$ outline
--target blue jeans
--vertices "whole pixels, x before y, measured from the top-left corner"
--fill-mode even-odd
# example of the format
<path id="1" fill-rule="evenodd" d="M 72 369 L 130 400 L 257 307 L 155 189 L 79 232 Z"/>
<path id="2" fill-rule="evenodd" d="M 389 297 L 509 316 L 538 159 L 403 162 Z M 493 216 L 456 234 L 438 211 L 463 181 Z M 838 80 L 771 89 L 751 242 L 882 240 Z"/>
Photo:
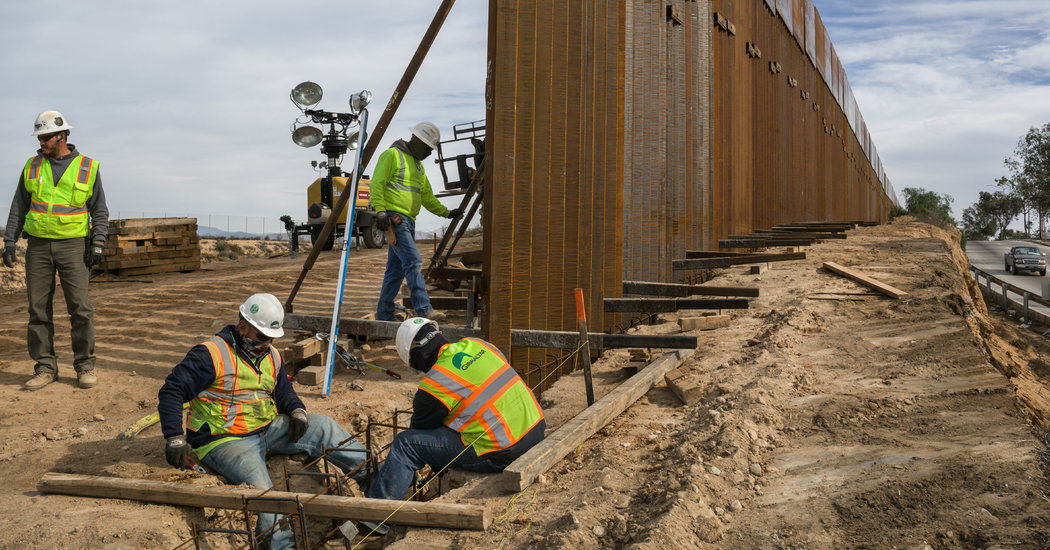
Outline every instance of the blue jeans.
<path id="1" fill-rule="evenodd" d="M 262 433 L 222 443 L 206 454 L 202 462 L 220 474 L 233 484 L 250 484 L 261 491 L 273 487 L 265 463 L 266 456 L 304 452 L 312 458 L 320 457 L 323 447 L 330 449 L 352 436 L 327 415 L 308 414 L 309 427 L 298 441 L 292 442 L 290 434 L 291 419 L 285 415 L 278 415 L 266 430 Z M 329 460 L 345 472 L 354 470 L 366 460 L 366 448 L 354 439 L 341 446 L 358 452 L 329 452 Z M 273 533 L 269 548 L 281 550 L 294 547 L 293 532 L 286 527 Z M 277 514 L 259 513 L 256 530 L 257 536 L 278 521 Z M 359 482 L 365 481 L 366 473 L 363 469 L 353 478 Z"/>
<path id="2" fill-rule="evenodd" d="M 411 429 L 400 432 L 395 436 L 387 457 L 367 493 L 368 498 L 402 499 L 412 483 L 414 473 L 425 465 L 429 465 L 433 471 L 437 472 L 449 464 L 455 468 L 480 473 L 495 473 L 503 471 L 508 464 L 477 456 L 473 448 L 463 444 L 460 434 L 451 428 L 443 426 L 435 429 Z"/>
<path id="3" fill-rule="evenodd" d="M 417 315 L 422 316 L 428 315 L 432 309 L 422 273 L 422 259 L 414 240 L 415 221 L 403 214 L 398 214 L 403 221 L 393 227 L 397 240 L 397 245 L 388 245 L 388 258 L 376 313 L 376 320 L 392 321 L 396 320 L 394 314 L 395 308 L 394 301 L 398 296 L 402 280 L 406 281 L 411 293 L 411 304 Z"/>

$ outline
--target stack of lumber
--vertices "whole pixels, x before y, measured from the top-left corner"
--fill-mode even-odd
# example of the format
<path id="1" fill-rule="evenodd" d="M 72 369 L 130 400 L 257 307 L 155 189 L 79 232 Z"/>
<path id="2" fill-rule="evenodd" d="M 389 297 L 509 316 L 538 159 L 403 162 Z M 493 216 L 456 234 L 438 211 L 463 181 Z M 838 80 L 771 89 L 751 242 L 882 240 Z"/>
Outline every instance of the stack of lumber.
<path id="1" fill-rule="evenodd" d="M 200 268 L 200 251 L 196 218 L 143 218 L 133 219 L 111 220 L 101 269 L 123 275 L 140 275 L 179 271 L 192 271 Z"/>

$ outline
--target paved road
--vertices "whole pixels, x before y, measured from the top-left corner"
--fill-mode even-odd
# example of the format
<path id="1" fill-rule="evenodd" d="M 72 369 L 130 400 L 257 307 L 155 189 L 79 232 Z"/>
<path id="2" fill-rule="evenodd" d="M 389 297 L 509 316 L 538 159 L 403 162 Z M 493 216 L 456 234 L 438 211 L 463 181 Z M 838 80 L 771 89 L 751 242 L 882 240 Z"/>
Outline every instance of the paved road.
<path id="1" fill-rule="evenodd" d="M 1025 272 L 1021 275 L 1005 272 L 1003 255 L 1010 247 L 1020 245 L 1034 245 L 1029 241 L 1004 240 L 1006 241 L 968 241 L 966 251 L 971 263 L 992 276 L 1009 284 L 1025 290 L 1038 298 L 1042 295 L 1042 285 L 1045 280 L 1050 280 L 1033 272 Z M 1050 308 L 1032 302 L 1030 306 L 1033 311 L 1050 317 Z M 1009 299 L 1018 304 L 1023 303 L 1023 297 L 1010 291 L 1008 295 Z M 993 282 L 992 291 L 997 294 L 1001 294 L 999 286 Z M 978 282 L 983 288 L 986 284 L 985 277 L 979 277 Z M 1045 253 L 1050 252 L 1050 247 L 1036 245 Z M 993 301 L 999 304 L 1001 297 L 990 300 L 985 300 L 991 306 Z M 1006 309 L 1013 309 L 1017 306 L 1011 306 Z"/>
<path id="2" fill-rule="evenodd" d="M 966 253 L 973 265 L 1010 284 L 1027 290 L 1039 297 L 1041 293 L 1042 278 L 1037 273 L 1028 272 L 1018 275 L 1006 272 L 1004 268 L 1003 254 L 1012 246 L 1023 245 L 1034 245 L 1029 241 L 1020 241 L 1009 240 L 1005 241 L 967 241 Z M 1050 252 L 1047 247 L 1038 246 L 1044 252 Z"/>

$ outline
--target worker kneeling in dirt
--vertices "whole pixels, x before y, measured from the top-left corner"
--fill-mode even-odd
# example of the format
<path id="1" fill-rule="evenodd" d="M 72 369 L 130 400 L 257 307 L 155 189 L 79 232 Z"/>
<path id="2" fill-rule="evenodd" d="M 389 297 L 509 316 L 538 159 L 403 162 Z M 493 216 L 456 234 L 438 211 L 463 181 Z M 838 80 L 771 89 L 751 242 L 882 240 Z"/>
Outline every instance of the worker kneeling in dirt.
<path id="1" fill-rule="evenodd" d="M 312 459 L 322 455 L 322 447 L 329 450 L 329 460 L 347 473 L 358 468 L 366 458 L 366 449 L 332 419 L 325 415 L 307 414 L 284 369 L 281 355 L 271 344 L 273 339 L 283 335 L 284 308 L 272 294 L 254 294 L 241 305 L 238 324 L 225 326 L 218 334 L 191 349 L 167 377 L 159 393 L 158 411 L 166 444 L 165 453 L 168 463 L 178 468 L 192 467 L 187 453 L 190 445 L 202 462 L 234 484 L 248 483 L 261 491 L 273 486 L 264 460 L 269 455 L 307 453 Z M 292 531 L 286 527 L 273 533 L 271 548 L 281 549 L 294 547 Z M 256 530 L 259 534 L 271 528 L 277 520 L 276 514 L 259 514 Z M 191 402 L 187 433 L 183 436 L 182 409 L 185 402 Z M 366 473 L 362 470 L 352 477 L 363 482 Z"/>
<path id="2" fill-rule="evenodd" d="M 388 455 L 367 493 L 370 498 L 401 499 L 411 485 L 414 472 L 426 465 L 436 472 L 448 467 L 481 473 L 502 472 L 509 464 L 543 439 L 546 425 L 541 408 L 530 389 L 495 347 L 480 339 L 466 338 L 450 344 L 433 321 L 417 317 L 403 321 L 396 334 L 396 348 L 402 360 L 425 375 L 414 397 L 410 428 L 395 435 Z M 376 531 L 382 533 L 387 530 L 381 525 Z"/>

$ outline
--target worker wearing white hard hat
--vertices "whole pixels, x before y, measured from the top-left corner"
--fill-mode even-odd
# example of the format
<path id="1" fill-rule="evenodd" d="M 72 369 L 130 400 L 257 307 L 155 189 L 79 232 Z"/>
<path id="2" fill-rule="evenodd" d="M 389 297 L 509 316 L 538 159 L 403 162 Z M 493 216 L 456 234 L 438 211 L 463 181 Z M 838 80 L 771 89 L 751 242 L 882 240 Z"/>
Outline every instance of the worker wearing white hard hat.
<path id="1" fill-rule="evenodd" d="M 192 468 L 196 463 L 189 455 L 190 447 L 201 462 L 234 484 L 248 483 L 261 492 L 273 486 L 266 467 L 265 456 L 304 453 L 315 459 L 329 450 L 341 449 L 327 454 L 328 459 L 359 482 L 365 481 L 366 473 L 361 467 L 366 458 L 365 448 L 329 416 L 307 413 L 285 370 L 282 356 L 273 345 L 273 339 L 283 336 L 284 308 L 274 295 L 260 292 L 247 298 L 239 308 L 239 322 L 225 327 L 214 336 L 192 348 L 181 362 L 173 368 L 159 391 L 158 412 L 165 441 L 165 458 L 170 465 L 182 469 Z M 294 534 L 286 527 L 272 533 L 270 549 L 295 548 Z M 265 539 L 271 534 L 261 535 L 277 522 L 275 514 L 260 514 L 255 532 Z M 184 430 L 182 412 L 184 403 L 190 403 L 190 414 Z"/>
<path id="2" fill-rule="evenodd" d="M 413 399 L 413 410 L 409 429 L 397 433 L 392 442 L 389 453 L 367 493 L 370 498 L 401 499 L 410 486 L 415 472 L 427 464 L 436 472 L 448 467 L 481 473 L 498 473 L 543 439 L 546 425 L 541 408 L 532 392 L 495 346 L 480 339 L 464 338 L 456 342 L 449 342 L 433 321 L 418 317 L 403 321 L 396 335 L 396 348 L 401 359 L 424 375 Z M 367 523 L 366 528 L 385 533 L 385 527 Z"/>
<path id="3" fill-rule="evenodd" d="M 18 240 L 24 233 L 27 237 L 25 253 L 25 270 L 29 316 L 27 344 L 30 357 L 34 360 L 34 375 L 22 384 L 26 390 L 38 390 L 58 379 L 58 364 L 53 341 L 54 326 L 52 311 L 57 276 L 60 281 L 70 319 L 74 369 L 80 389 L 96 386 L 93 309 L 88 296 L 89 269 L 102 263 L 109 218 L 97 160 L 84 156 L 67 139 L 73 126 L 59 111 L 50 110 L 39 113 L 34 123 L 32 134 L 40 143 L 36 154 L 26 161 L 13 198 L 4 235 L 3 265 L 13 269 L 18 261 Z"/>
<path id="4" fill-rule="evenodd" d="M 422 258 L 415 242 L 415 222 L 421 207 L 441 217 L 456 218 L 462 215 L 462 208 L 450 210 L 435 197 L 422 163 L 440 143 L 440 131 L 432 122 L 421 122 L 409 128 L 412 135 L 408 141 L 398 140 L 380 155 L 372 175 L 370 191 L 372 205 L 377 213 L 377 228 L 383 231 L 392 227 L 397 242 L 388 242 L 388 258 L 376 313 L 377 320 L 395 320 L 395 300 L 403 280 L 408 284 L 412 308 L 416 314 L 437 321 L 444 319 L 444 313 L 432 309 L 422 273 Z"/>

